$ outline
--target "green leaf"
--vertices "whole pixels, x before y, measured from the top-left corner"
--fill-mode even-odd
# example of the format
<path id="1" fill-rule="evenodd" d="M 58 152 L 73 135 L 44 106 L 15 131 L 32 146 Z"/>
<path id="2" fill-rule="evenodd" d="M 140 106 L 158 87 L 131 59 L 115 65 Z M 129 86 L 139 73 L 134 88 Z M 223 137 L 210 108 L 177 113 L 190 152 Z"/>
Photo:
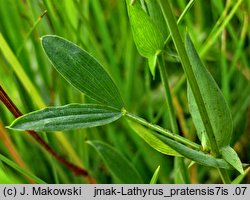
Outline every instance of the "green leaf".
<path id="1" fill-rule="evenodd" d="M 26 130 L 47 131 L 69 130 L 72 129 L 81 128 L 94 127 L 104 125 L 112 122 L 120 118 L 123 115 L 120 111 L 110 107 L 100 105 L 88 104 L 71 104 L 63 106 L 55 107 L 50 107 L 40 110 L 29 113 L 22 116 L 18 118 L 11 124 L 9 128 L 17 130 Z"/>
<path id="2" fill-rule="evenodd" d="M 74 44 L 60 37 L 51 35 L 46 36 L 42 37 L 42 45 L 46 54 L 55 68 L 68 82 L 91 98 L 102 104 L 120 109 L 123 107 L 123 102 L 120 94 L 116 86 L 111 78 L 98 61 L 85 51 Z"/>
<path id="3" fill-rule="evenodd" d="M 233 127 L 232 119 L 230 111 L 228 106 L 218 86 L 213 78 L 209 72 L 204 66 L 201 61 L 189 36 L 187 34 L 185 43 L 185 47 L 191 64 L 192 69 L 195 75 L 196 80 L 204 102 L 213 131 L 217 144 L 219 148 L 229 145 L 232 133 Z M 188 100 L 189 104 L 190 112 L 192 116 L 195 127 L 196 127 L 198 136 L 204 148 L 209 150 L 210 146 L 205 128 L 192 91 L 188 83 Z"/>
<path id="4" fill-rule="evenodd" d="M 202 165 L 218 168 L 232 169 L 232 166 L 222 159 L 219 159 L 215 158 L 208 154 L 202 153 L 204 152 L 194 150 L 184 145 L 158 133 L 151 131 L 150 131 L 139 124 L 131 121 L 129 121 L 130 126 L 131 126 L 136 133 L 140 136 L 152 147 L 160 152 L 164 154 L 177 156 L 183 156 L 198 163 Z"/>
<path id="5" fill-rule="evenodd" d="M 177 152 L 173 149 L 167 145 L 155 136 L 147 129 L 139 124 L 128 120 L 128 123 L 133 130 L 145 141 L 153 148 L 158 151 L 164 154 L 174 156 L 183 156 Z"/>
<path id="6" fill-rule="evenodd" d="M 201 151 L 197 151 L 190 148 L 180 143 L 168 138 L 167 137 L 155 132 L 153 132 L 151 133 L 160 139 L 160 140 L 170 147 L 176 151 L 180 154 L 189 159 L 194 161 L 199 164 L 206 166 L 218 168 L 231 169 L 232 169 L 232 166 L 225 161 L 225 160 L 212 157 L 212 156 Z"/>
<path id="7" fill-rule="evenodd" d="M 150 58 L 149 64 L 152 75 L 154 76 L 155 72 L 155 65 L 152 65 L 152 59 L 156 54 L 158 52 L 162 50 L 164 46 L 164 38 L 162 34 L 156 25 L 153 21 L 147 14 L 147 13 L 143 11 L 138 1 L 137 1 L 133 4 L 130 3 L 130 0 L 127 0 L 127 9 L 131 27 L 134 40 L 139 53 L 144 57 L 149 58 Z"/>
<path id="8" fill-rule="evenodd" d="M 159 176 L 160 166 L 158 166 L 153 175 L 151 179 L 150 184 L 156 184 Z"/>
<path id="9" fill-rule="evenodd" d="M 164 37 L 165 39 L 168 35 L 168 31 L 163 15 L 160 7 L 157 1 L 155 0 L 145 0 L 147 7 L 148 12 L 150 17 L 158 28 Z"/>
<path id="10" fill-rule="evenodd" d="M 87 143 L 91 145 L 98 153 L 103 160 L 107 167 L 110 171 L 112 175 L 124 184 L 137 184 L 142 183 L 142 180 L 139 174 L 133 165 L 119 152 L 108 144 L 98 141 L 87 141 Z"/>
<path id="11" fill-rule="evenodd" d="M 240 160 L 237 154 L 234 149 L 229 146 L 225 146 L 227 147 L 224 147 L 220 149 L 222 156 L 222 158 L 228 162 L 230 164 L 237 170 L 242 174 L 244 173 L 244 172 L 241 161 Z"/>

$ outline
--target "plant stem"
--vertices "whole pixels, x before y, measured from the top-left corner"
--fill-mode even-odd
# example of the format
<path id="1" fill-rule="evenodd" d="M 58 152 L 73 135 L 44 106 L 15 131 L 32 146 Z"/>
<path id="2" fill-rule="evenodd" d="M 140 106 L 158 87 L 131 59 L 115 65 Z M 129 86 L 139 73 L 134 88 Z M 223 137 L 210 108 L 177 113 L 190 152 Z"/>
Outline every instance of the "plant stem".
<path id="1" fill-rule="evenodd" d="M 173 139 L 178 142 L 182 143 L 188 146 L 192 147 L 197 150 L 200 150 L 201 148 L 201 146 L 179 135 L 173 133 L 157 125 L 152 124 L 148 122 L 144 119 L 132 114 L 128 112 L 127 111 L 125 115 L 132 120 L 149 128 L 152 130 L 156 131 L 168 137 Z"/>
<path id="2" fill-rule="evenodd" d="M 50 145 L 43 140 L 43 139 L 37 132 L 33 131 L 27 131 L 45 150 L 57 160 L 69 169 L 74 172 L 75 175 L 81 175 L 87 178 L 88 182 L 92 183 L 95 182 L 92 177 L 89 176 L 87 171 L 84 169 L 66 160 L 49 146 Z M 16 118 L 21 116 L 23 115 L 21 112 L 12 101 L 0 85 L 0 99 L 8 109 Z"/>
<path id="3" fill-rule="evenodd" d="M 217 158 L 221 156 L 215 137 L 208 115 L 202 96 L 200 92 L 198 84 L 197 84 L 195 76 L 192 70 L 190 62 L 186 51 L 175 19 L 168 1 L 164 0 L 158 0 L 158 2 L 161 8 L 163 15 L 168 26 L 175 45 L 179 56 L 180 56 L 181 62 L 188 81 L 193 92 L 203 123 L 211 145 L 212 154 Z M 222 180 L 228 183 L 230 180 L 226 170 L 223 170 L 219 168 L 217 168 L 221 176 Z"/>
<path id="4" fill-rule="evenodd" d="M 231 182 L 230 178 L 226 170 L 221 168 L 220 169 L 218 168 L 219 173 L 222 180 L 224 184 L 230 184 Z"/>
<path id="5" fill-rule="evenodd" d="M 178 129 L 176 116 L 171 93 L 170 88 L 168 82 L 168 77 L 164 59 L 164 52 L 162 52 L 157 59 L 161 77 L 162 83 L 165 91 L 166 101 L 167 108 L 166 108 L 168 116 L 170 120 L 171 130 L 173 133 L 178 134 L 179 130 Z M 184 162 L 184 160 L 183 158 L 175 157 L 174 161 L 175 177 L 175 183 L 185 183 L 189 183 L 189 177 L 187 171 L 187 167 Z M 183 177 L 183 180 L 180 182 L 180 181 L 179 177 Z"/>
<path id="6" fill-rule="evenodd" d="M 164 0 L 158 0 L 158 2 L 161 8 L 164 17 L 166 22 L 167 22 L 168 26 L 179 56 L 180 56 L 181 62 L 188 81 L 193 92 L 198 108 L 209 139 L 211 145 L 212 153 L 216 157 L 220 157 L 220 154 L 219 149 L 217 145 L 213 131 L 203 99 L 200 92 L 198 84 L 197 84 L 195 76 L 192 70 L 191 65 L 180 34 L 175 19 L 168 1 Z"/>
<path id="7" fill-rule="evenodd" d="M 21 52 L 22 52 L 24 46 L 30 36 L 33 32 L 37 26 L 41 21 L 43 17 L 47 14 L 47 10 L 45 10 L 34 23 L 34 24 L 27 34 L 25 38 L 22 43 L 18 49 L 16 54 L 17 56 L 18 57 L 19 57 Z"/>
<path id="8" fill-rule="evenodd" d="M 166 101 L 167 108 L 169 119 L 170 117 L 171 128 L 172 132 L 176 134 L 178 133 L 178 128 L 176 120 L 175 113 L 172 101 L 170 89 L 168 84 L 168 80 L 166 68 L 165 66 L 164 57 L 163 53 L 161 53 L 157 59 L 160 72 L 162 83 L 165 91 Z"/>

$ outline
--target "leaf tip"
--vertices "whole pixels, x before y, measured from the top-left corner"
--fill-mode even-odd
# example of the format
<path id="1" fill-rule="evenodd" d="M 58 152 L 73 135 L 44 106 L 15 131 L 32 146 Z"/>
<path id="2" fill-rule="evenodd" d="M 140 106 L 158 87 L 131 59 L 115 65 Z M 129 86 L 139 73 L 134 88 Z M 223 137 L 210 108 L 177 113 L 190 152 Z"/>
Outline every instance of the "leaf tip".
<path id="1" fill-rule="evenodd" d="M 51 42 L 49 41 L 53 38 L 58 38 L 60 37 L 55 35 L 51 35 L 47 34 L 49 35 L 45 35 L 41 37 L 40 38 L 41 41 L 43 46 L 48 42 Z"/>

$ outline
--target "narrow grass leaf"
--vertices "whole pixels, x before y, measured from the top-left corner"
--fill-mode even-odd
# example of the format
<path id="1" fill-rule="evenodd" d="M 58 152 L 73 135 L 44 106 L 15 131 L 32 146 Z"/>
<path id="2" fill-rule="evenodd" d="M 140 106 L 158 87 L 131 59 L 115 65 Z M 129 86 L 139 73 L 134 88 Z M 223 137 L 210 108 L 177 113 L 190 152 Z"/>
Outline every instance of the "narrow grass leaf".
<path id="1" fill-rule="evenodd" d="M 250 172 L 250 167 L 249 167 L 243 172 L 245 173 L 241 174 L 234 179 L 231 184 L 240 184 L 248 173 Z"/>
<path id="2" fill-rule="evenodd" d="M 137 1 L 133 4 L 132 5 L 130 0 L 127 0 L 127 9 L 131 27 L 134 40 L 139 53 L 144 57 L 149 58 L 151 58 L 155 56 L 157 52 L 162 50 L 164 45 L 164 38 L 162 34 L 156 25 L 153 21 L 141 7 L 138 1 Z M 150 69 L 153 76 L 154 76 L 155 72 L 155 65 L 151 64 L 155 62 L 150 61 Z"/>
<path id="3" fill-rule="evenodd" d="M 37 89 L 34 85 L 25 71 L 23 66 L 22 66 L 17 58 L 11 49 L 9 45 L 6 41 L 1 32 L 0 35 L 0 51 L 1 49 L 4 56 L 9 63 L 19 79 L 22 83 L 32 99 L 37 105 L 39 108 L 45 107 L 45 104 L 39 93 Z"/>
<path id="4" fill-rule="evenodd" d="M 153 175 L 151 179 L 150 184 L 156 184 L 159 176 L 160 166 L 158 166 Z"/>
<path id="5" fill-rule="evenodd" d="M 202 56 L 206 55 L 205 54 L 214 43 L 218 37 L 219 37 L 221 33 L 225 28 L 228 24 L 229 25 L 231 24 L 229 23 L 243 1 L 244 0 L 238 0 L 234 5 L 233 7 L 227 15 L 224 15 L 225 17 L 220 25 L 221 26 L 215 27 L 217 28 L 212 30 L 215 30 L 209 36 L 205 42 L 202 49 L 201 50 L 200 55 Z"/>
<path id="6" fill-rule="evenodd" d="M 63 38 L 53 35 L 49 35 L 42 37 L 42 45 L 46 54 L 55 68 L 68 82 L 91 98 L 102 104 L 114 107 L 120 109 L 123 107 L 123 102 L 120 94 L 118 89 L 111 78 L 98 61 L 88 53 L 76 45 Z"/>
<path id="7" fill-rule="evenodd" d="M 242 174 L 244 174 L 244 170 L 243 169 L 242 164 L 237 154 L 234 149 L 229 146 L 225 146 L 227 147 L 224 147 L 220 149 L 222 156 L 222 158 L 232 165 L 234 168 Z"/>
<path id="8" fill-rule="evenodd" d="M 129 120 L 128 119 L 128 123 L 133 130 L 146 142 L 153 148 L 158 151 L 164 154 L 174 156 L 182 156 L 182 155 L 169 146 L 163 142 L 149 131 L 149 130 L 137 123 L 133 122 Z"/>
<path id="9" fill-rule="evenodd" d="M 36 176 L 32 173 L 30 173 L 30 172 L 23 169 L 18 165 L 14 162 L 6 157 L 0 154 L 0 161 L 1 161 L 5 163 L 12 168 L 21 174 L 25 176 L 29 177 L 37 183 L 40 184 L 46 184 L 46 182 Z"/>
<path id="10" fill-rule="evenodd" d="M 8 175 L 4 172 L 2 168 L 0 168 L 0 184 L 20 184 L 20 181 L 16 179 L 12 176 L 11 177 L 8 173 Z"/>
<path id="11" fill-rule="evenodd" d="M 232 133 L 233 127 L 232 119 L 230 111 L 228 106 L 218 86 L 213 78 L 209 72 L 204 66 L 201 61 L 189 36 L 187 34 L 185 43 L 185 47 L 191 64 L 192 69 L 195 75 L 196 80 L 202 96 L 208 115 L 215 137 L 217 144 L 219 148 L 229 145 Z M 195 127 L 196 127 L 198 136 L 202 143 L 202 145 L 205 149 L 209 149 L 209 143 L 204 124 L 198 109 L 197 103 L 196 102 L 193 93 L 188 83 L 188 100 L 189 104 L 190 112 L 192 116 Z"/>
<path id="12" fill-rule="evenodd" d="M 112 175 L 124 184 L 137 184 L 142 183 L 142 180 L 139 174 L 133 165 L 119 152 L 108 144 L 98 141 L 87 141 L 87 143 L 93 147 L 98 153 L 103 160 Z"/>
<path id="13" fill-rule="evenodd" d="M 22 116 L 16 119 L 9 127 L 9 128 L 17 130 L 28 130 L 45 131 L 72 130 L 70 129 L 85 128 L 94 127 L 104 125 L 112 122 L 120 118 L 122 115 L 120 111 L 110 107 L 100 105 L 88 104 L 70 104 L 65 106 L 55 107 L 50 107 L 40 110 L 29 113 Z"/>

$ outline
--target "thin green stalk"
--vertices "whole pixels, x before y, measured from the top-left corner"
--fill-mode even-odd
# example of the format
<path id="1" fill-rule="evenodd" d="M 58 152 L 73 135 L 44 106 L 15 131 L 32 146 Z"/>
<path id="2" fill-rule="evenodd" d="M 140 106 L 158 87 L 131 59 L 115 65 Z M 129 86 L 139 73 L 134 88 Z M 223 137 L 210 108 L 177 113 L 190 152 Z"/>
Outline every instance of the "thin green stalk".
<path id="1" fill-rule="evenodd" d="M 149 121 L 153 121 L 154 114 L 152 104 L 153 106 L 152 101 L 152 97 L 150 93 L 151 91 L 150 85 L 151 81 L 151 75 L 150 70 L 151 69 L 147 68 L 145 70 L 145 93 L 147 100 L 148 104 L 147 109 L 147 113 Z"/>
<path id="2" fill-rule="evenodd" d="M 237 64 L 237 62 L 241 56 L 244 51 L 243 50 L 244 41 L 245 41 L 249 28 L 249 17 L 247 13 L 248 12 L 244 12 L 244 20 L 241 33 L 240 38 L 236 45 L 236 51 L 234 53 L 233 59 L 230 65 L 229 70 L 228 76 L 229 80 L 231 79 L 234 72 L 236 68 Z"/>
<path id="3" fill-rule="evenodd" d="M 166 101 L 168 116 L 170 120 L 171 129 L 173 133 L 178 134 L 178 129 L 176 117 L 172 99 L 170 88 L 168 82 L 168 77 L 166 68 L 164 60 L 164 55 L 162 52 L 157 59 L 161 77 L 162 83 L 165 91 Z M 174 161 L 175 179 L 175 183 L 188 183 L 190 182 L 188 176 L 187 168 L 185 165 L 184 160 L 183 158 L 175 157 Z M 180 178 L 178 177 L 182 177 L 180 182 Z"/>
<path id="4" fill-rule="evenodd" d="M 231 1 L 226 1 L 226 3 L 225 7 L 223 11 L 221 11 L 223 13 L 219 16 L 221 17 L 216 21 L 216 23 L 213 28 L 209 34 L 209 36 L 207 38 L 208 41 L 211 37 L 213 37 L 214 34 L 221 24 L 222 24 L 230 9 L 231 3 Z M 217 3 L 218 1 L 215 2 L 215 0 L 213 4 L 219 9 L 220 7 L 221 9 L 222 10 L 223 8 L 223 4 L 221 1 L 219 4 Z"/>
<path id="5" fill-rule="evenodd" d="M 182 143 L 188 146 L 192 147 L 197 150 L 200 150 L 201 148 L 201 146 L 179 135 L 173 133 L 168 130 L 165 129 L 157 125 L 152 124 L 148 122 L 144 119 L 132 114 L 126 111 L 125 116 L 134 121 L 140 124 L 145 126 L 154 131 L 156 131 L 168 137 L 173 139 L 178 142 Z"/>
<path id="6" fill-rule="evenodd" d="M 165 19 L 167 23 L 172 37 L 177 50 L 178 54 L 180 57 L 182 65 L 188 81 L 193 92 L 195 99 L 196 102 L 206 131 L 211 145 L 212 155 L 213 153 L 215 157 L 221 157 L 220 152 L 217 144 L 215 138 L 211 124 L 208 115 L 205 105 L 203 100 L 197 83 L 188 58 L 184 45 L 173 14 L 170 6 L 168 1 L 162 0 L 158 0 L 158 2 L 160 6 L 163 13 Z M 226 182 L 230 182 L 230 179 L 228 175 L 226 170 L 222 170 L 218 168 L 217 168 L 220 174 L 223 181 Z"/>
<path id="7" fill-rule="evenodd" d="M 37 26 L 41 21 L 43 17 L 47 14 L 47 10 L 45 10 L 39 17 L 35 22 L 34 24 L 29 31 L 26 36 L 22 43 L 18 49 L 17 54 L 16 54 L 17 56 L 18 58 L 25 44 L 30 36 L 33 32 Z"/>
<path id="8" fill-rule="evenodd" d="M 228 68 L 226 56 L 226 50 L 227 46 L 226 39 L 226 30 L 224 30 L 222 34 L 221 43 L 221 51 L 220 60 L 221 76 L 221 80 L 222 92 L 226 101 L 227 101 L 228 105 L 230 105 L 230 92 L 229 83 L 228 72 Z"/>
<path id="9" fill-rule="evenodd" d="M 218 168 L 219 173 L 222 180 L 224 184 L 230 184 L 231 182 L 230 178 L 226 170 L 221 168 L 220 169 Z"/>
<path id="10" fill-rule="evenodd" d="M 204 55 L 208 50 L 217 38 L 219 35 L 223 30 L 232 18 L 235 13 L 242 2 L 244 0 L 239 0 L 234 6 L 231 11 L 225 18 L 223 22 L 219 28 L 218 27 L 217 31 L 214 31 L 214 34 L 210 37 L 212 38 L 208 38 L 203 46 L 203 47 L 200 52 L 200 56 L 203 57 Z"/>
<path id="11" fill-rule="evenodd" d="M 187 79 L 194 94 L 195 99 L 205 127 L 211 146 L 212 152 L 215 156 L 216 157 L 220 157 L 220 154 L 219 149 L 217 145 L 211 124 L 206 110 L 205 105 L 200 92 L 199 87 L 196 81 L 195 76 L 192 70 L 191 65 L 180 34 L 173 14 L 168 1 L 162 0 L 158 0 L 158 2 L 160 6 L 163 13 L 163 15 L 167 23 L 172 37 L 177 50 L 178 54 L 180 57 L 184 72 L 185 72 Z"/>
<path id="12" fill-rule="evenodd" d="M 171 129 L 173 133 L 177 134 L 178 132 L 178 128 L 176 120 L 175 113 L 172 101 L 170 89 L 168 83 L 168 77 L 165 65 L 164 58 L 163 54 L 159 55 L 158 59 L 157 59 L 160 72 L 160 74 L 163 86 L 165 91 L 166 101 L 167 108 L 165 109 L 168 111 L 168 115 L 170 119 Z"/>
<path id="13" fill-rule="evenodd" d="M 177 24 L 181 23 L 183 20 L 188 11 L 190 10 L 195 2 L 195 0 L 190 0 L 189 2 L 181 14 L 177 21 Z M 164 46 L 166 46 L 171 39 L 171 35 L 170 33 L 164 43 Z"/>

